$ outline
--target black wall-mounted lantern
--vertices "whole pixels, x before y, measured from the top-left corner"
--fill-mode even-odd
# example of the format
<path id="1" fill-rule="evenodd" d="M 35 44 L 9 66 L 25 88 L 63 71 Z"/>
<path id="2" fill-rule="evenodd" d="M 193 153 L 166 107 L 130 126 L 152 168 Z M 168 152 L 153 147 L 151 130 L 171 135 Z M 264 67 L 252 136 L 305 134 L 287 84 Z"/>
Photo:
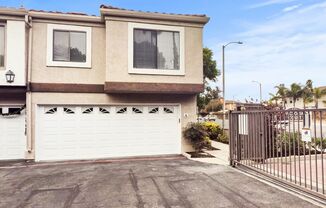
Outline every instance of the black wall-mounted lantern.
<path id="1" fill-rule="evenodd" d="M 5 75 L 6 77 L 6 81 L 9 83 L 13 83 L 15 78 L 15 76 L 14 72 L 13 72 L 10 70 L 8 70 Z"/>

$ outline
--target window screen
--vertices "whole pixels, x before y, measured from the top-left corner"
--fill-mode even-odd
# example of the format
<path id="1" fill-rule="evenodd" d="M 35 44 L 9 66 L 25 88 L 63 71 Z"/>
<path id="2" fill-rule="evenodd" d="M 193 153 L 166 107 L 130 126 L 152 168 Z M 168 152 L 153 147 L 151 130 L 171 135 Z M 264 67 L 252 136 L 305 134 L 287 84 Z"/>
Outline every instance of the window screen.
<path id="1" fill-rule="evenodd" d="M 180 69 L 180 36 L 179 32 L 167 31 L 152 30 L 140 29 L 134 29 L 134 68 L 153 69 L 161 69 L 176 70 Z"/>
<path id="2" fill-rule="evenodd" d="M 86 32 L 63 31 L 62 31 L 54 30 L 53 38 L 54 36 L 53 45 L 53 60 L 56 61 L 78 62 L 86 62 Z"/>
<path id="3" fill-rule="evenodd" d="M 4 67 L 5 53 L 5 27 L 2 25 L 0 25 L 0 67 Z"/>

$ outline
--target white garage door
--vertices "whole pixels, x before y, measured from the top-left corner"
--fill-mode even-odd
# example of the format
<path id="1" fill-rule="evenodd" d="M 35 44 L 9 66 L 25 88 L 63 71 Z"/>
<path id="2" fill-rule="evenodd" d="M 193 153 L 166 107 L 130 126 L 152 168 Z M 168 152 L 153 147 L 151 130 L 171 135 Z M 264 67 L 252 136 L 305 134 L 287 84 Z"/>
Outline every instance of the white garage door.
<path id="1" fill-rule="evenodd" d="M 25 155 L 26 144 L 25 127 L 25 111 L 19 112 L 20 108 L 16 108 L 0 107 L 0 160 L 24 159 Z M 7 115 L 8 112 L 17 114 L 8 116 Z"/>
<path id="2" fill-rule="evenodd" d="M 40 106 L 38 112 L 36 146 L 36 160 L 55 160 L 84 159 L 135 156 L 177 154 L 181 154 L 181 133 L 179 119 L 179 106 L 134 106 Z"/>

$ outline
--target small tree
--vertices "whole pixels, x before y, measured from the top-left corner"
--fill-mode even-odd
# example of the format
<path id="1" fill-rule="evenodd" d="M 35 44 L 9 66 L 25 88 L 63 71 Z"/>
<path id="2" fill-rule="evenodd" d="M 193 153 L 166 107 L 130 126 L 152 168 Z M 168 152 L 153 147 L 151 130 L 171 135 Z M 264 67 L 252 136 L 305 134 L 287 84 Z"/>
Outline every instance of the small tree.
<path id="1" fill-rule="evenodd" d="M 276 95 L 281 99 L 283 104 L 283 108 L 285 109 L 285 102 L 287 97 L 287 93 L 288 89 L 286 88 L 284 84 L 280 84 L 277 86 L 274 87 L 278 90 L 277 91 Z"/>
<path id="2" fill-rule="evenodd" d="M 202 93 L 197 96 L 197 106 L 199 111 L 203 110 L 208 103 L 213 99 L 219 98 L 219 95 L 220 91 L 217 86 L 215 89 L 208 86 L 208 81 L 216 81 L 220 73 L 218 71 L 216 62 L 213 58 L 213 53 L 210 49 L 205 47 L 203 50 L 203 76 L 205 88 L 205 92 Z"/>
<path id="3" fill-rule="evenodd" d="M 319 106 L 318 105 L 319 100 L 325 95 L 326 95 L 326 89 L 318 88 L 314 88 L 313 91 L 313 99 L 315 103 L 315 107 L 317 110 Z"/>
<path id="4" fill-rule="evenodd" d="M 313 100 L 313 89 L 312 82 L 311 80 L 307 80 L 306 84 L 302 90 L 302 96 L 304 109 L 306 109 L 306 104 L 311 103 Z"/>
<path id="5" fill-rule="evenodd" d="M 205 111 L 208 113 L 211 112 L 216 112 L 222 110 L 223 106 L 222 102 L 219 100 L 217 99 L 213 99 L 215 100 L 211 100 L 205 107 Z"/>
<path id="6" fill-rule="evenodd" d="M 280 98 L 280 96 L 270 93 L 268 94 L 272 97 L 269 99 L 270 104 L 271 103 L 275 102 L 275 105 L 278 105 L 278 101 Z"/>
<path id="7" fill-rule="evenodd" d="M 302 87 L 301 85 L 296 83 L 292 83 L 289 90 L 287 90 L 287 97 L 291 97 L 293 100 L 293 105 L 294 109 L 296 107 L 296 103 L 297 99 L 301 97 L 302 95 L 302 91 L 303 93 Z"/>

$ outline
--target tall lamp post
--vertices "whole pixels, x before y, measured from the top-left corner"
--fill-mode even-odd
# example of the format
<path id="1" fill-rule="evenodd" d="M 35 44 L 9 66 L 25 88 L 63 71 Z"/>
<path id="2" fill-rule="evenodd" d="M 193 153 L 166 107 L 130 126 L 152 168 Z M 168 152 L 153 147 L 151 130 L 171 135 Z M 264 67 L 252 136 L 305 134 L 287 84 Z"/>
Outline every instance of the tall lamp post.
<path id="1" fill-rule="evenodd" d="M 253 82 L 259 84 L 260 100 L 260 103 L 262 103 L 262 83 L 258 81 L 254 81 L 256 80 L 252 81 Z"/>
<path id="2" fill-rule="evenodd" d="M 225 125 L 225 116 L 226 118 L 225 111 L 225 49 L 228 45 L 233 44 L 242 44 L 244 43 L 239 41 L 237 42 L 230 42 L 222 46 L 222 71 L 223 79 L 222 77 L 223 81 L 223 116 L 222 127 L 224 131 Z"/>

